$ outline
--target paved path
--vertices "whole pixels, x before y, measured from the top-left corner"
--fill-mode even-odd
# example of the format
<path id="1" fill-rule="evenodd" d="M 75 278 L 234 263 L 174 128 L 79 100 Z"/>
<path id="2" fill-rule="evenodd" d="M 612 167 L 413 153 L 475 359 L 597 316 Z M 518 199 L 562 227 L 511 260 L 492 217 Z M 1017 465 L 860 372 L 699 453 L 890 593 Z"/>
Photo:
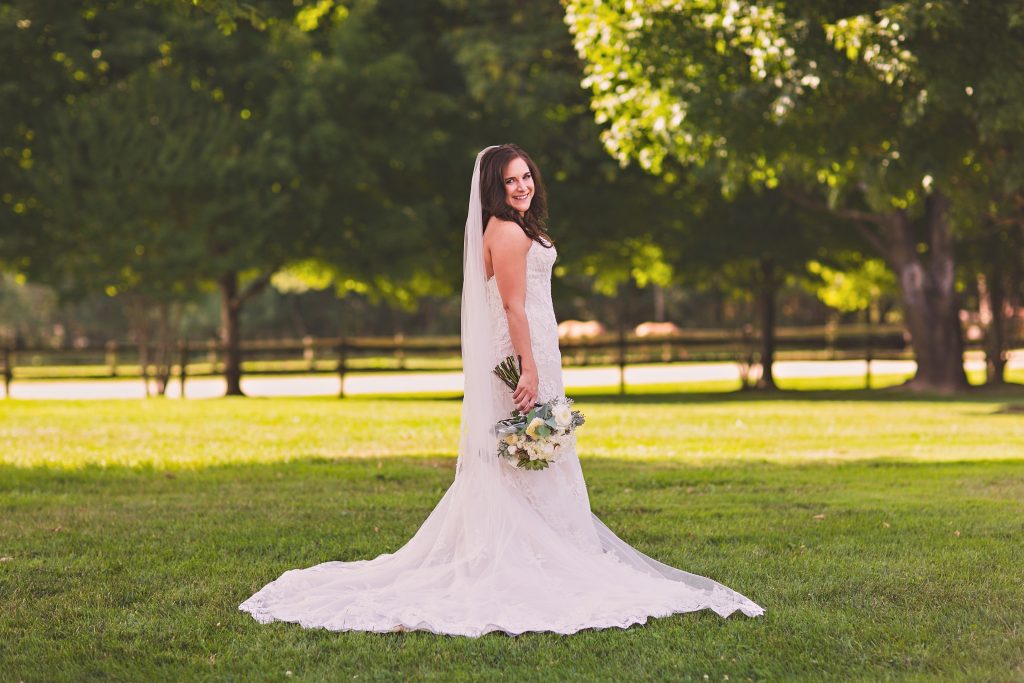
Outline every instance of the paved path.
<path id="1" fill-rule="evenodd" d="M 34 380 L 12 382 L 11 396 L 18 399 L 135 399 L 145 397 L 140 380 L 66 380 L 52 381 Z M 353 374 L 345 378 L 346 395 L 422 392 L 461 392 L 463 385 L 462 372 Z M 628 365 L 626 372 L 626 385 L 699 382 L 722 380 L 739 382 L 739 371 L 734 363 L 683 364 Z M 340 381 L 333 375 L 281 377 L 242 377 L 242 389 L 249 396 L 337 396 Z M 865 361 L 778 361 L 773 365 L 776 378 L 839 377 L 864 376 Z M 618 387 L 619 373 L 616 367 L 602 368 L 565 368 L 564 375 L 567 390 L 577 387 Z M 187 380 L 186 398 L 213 398 L 223 396 L 226 386 L 222 378 L 206 377 Z M 875 375 L 912 373 L 917 365 L 912 361 L 873 361 L 871 370 Z M 1024 350 L 1011 354 L 1009 365 L 1013 368 L 1024 368 Z M 177 398 L 180 394 L 180 385 L 173 380 L 167 391 L 167 397 Z M 968 360 L 965 366 L 968 370 L 984 369 L 982 360 Z"/>

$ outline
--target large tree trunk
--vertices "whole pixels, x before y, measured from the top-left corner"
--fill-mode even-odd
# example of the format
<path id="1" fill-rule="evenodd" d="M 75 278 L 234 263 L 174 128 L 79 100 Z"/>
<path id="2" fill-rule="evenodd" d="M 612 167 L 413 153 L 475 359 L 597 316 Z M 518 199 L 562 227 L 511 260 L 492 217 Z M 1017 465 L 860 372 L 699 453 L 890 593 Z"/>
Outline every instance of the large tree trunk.
<path id="1" fill-rule="evenodd" d="M 760 357 L 762 371 L 756 385 L 758 389 L 776 389 L 773 374 L 773 369 L 775 346 L 775 305 L 777 284 L 775 280 L 774 264 L 772 258 L 761 258 L 760 265 L 760 288 L 758 294 L 758 310 L 760 315 L 761 331 L 761 352 Z"/>
<path id="2" fill-rule="evenodd" d="M 955 287 L 955 265 L 953 237 L 948 221 L 949 201 L 937 190 L 926 199 L 926 217 L 929 240 L 927 261 L 923 261 L 917 249 L 917 239 L 911 219 L 903 210 L 886 215 L 881 224 L 884 243 L 884 256 L 897 275 L 906 321 L 917 363 L 916 375 L 903 386 L 917 390 L 931 390 L 949 394 L 969 387 L 963 365 L 964 346 Z"/>
<path id="3" fill-rule="evenodd" d="M 830 208 L 804 194 L 786 189 L 787 195 L 799 204 L 808 208 L 831 212 L 854 223 L 865 238 L 884 258 L 897 277 L 905 318 L 917 364 L 916 376 L 902 386 L 910 389 L 951 393 L 969 387 L 963 365 L 964 346 L 955 287 L 955 265 L 953 236 L 949 223 L 949 199 L 937 189 L 925 199 L 925 219 L 928 236 L 928 260 L 923 260 L 917 248 L 918 241 L 913 221 L 905 210 L 883 213 L 844 208 Z"/>
<path id="4" fill-rule="evenodd" d="M 221 294 L 221 317 L 220 334 L 224 352 L 224 374 L 227 386 L 226 396 L 245 396 L 240 387 L 241 369 L 240 332 L 239 318 L 242 300 L 238 292 L 238 275 L 236 271 L 229 271 L 220 278 L 219 283 Z"/>

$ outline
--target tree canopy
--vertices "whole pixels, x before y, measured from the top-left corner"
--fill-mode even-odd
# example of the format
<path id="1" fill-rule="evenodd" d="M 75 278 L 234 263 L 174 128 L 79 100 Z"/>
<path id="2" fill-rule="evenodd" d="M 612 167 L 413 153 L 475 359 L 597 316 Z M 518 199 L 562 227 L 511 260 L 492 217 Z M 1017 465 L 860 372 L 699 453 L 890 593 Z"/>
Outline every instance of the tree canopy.
<path id="1" fill-rule="evenodd" d="M 692 1 L 688 2 L 568 0 L 565 14 L 580 55 L 587 60 L 585 81 L 606 149 L 624 165 L 634 161 L 653 174 L 665 174 L 666 158 L 717 179 L 727 196 L 747 185 L 783 189 L 795 202 L 833 212 L 853 225 L 897 273 L 919 364 L 916 386 L 953 389 L 966 385 L 955 293 L 954 235 L 969 232 L 984 212 L 1001 212 L 1021 186 L 1020 168 L 1010 158 L 1024 114 L 1024 84 L 1015 65 L 1024 57 L 1020 6 L 938 1 L 852 3 Z M 988 181 L 998 171 L 1004 182 Z"/>

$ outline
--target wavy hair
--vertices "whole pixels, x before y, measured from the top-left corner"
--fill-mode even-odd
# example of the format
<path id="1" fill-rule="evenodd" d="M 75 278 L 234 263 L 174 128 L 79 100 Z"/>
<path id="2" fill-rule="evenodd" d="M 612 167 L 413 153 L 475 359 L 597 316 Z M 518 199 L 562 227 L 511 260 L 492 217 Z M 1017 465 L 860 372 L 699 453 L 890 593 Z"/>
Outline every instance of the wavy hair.
<path id="1" fill-rule="evenodd" d="M 519 225 L 530 238 L 549 248 L 554 243 L 546 231 L 547 211 L 547 197 L 539 169 L 527 153 L 515 144 L 507 143 L 499 146 L 487 152 L 481 161 L 480 178 L 480 191 L 483 227 L 485 231 L 491 216 L 514 222 Z M 506 167 L 514 158 L 521 158 L 526 164 L 534 180 L 534 195 L 529 209 L 523 214 L 508 204 L 503 174 Z"/>

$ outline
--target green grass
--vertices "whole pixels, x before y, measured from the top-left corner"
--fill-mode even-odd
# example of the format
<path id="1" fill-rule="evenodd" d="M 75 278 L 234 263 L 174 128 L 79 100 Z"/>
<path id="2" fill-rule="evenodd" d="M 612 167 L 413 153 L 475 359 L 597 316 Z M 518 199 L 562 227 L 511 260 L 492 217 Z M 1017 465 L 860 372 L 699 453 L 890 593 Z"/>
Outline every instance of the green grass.
<path id="1" fill-rule="evenodd" d="M 722 619 L 707 611 L 656 619 L 629 629 L 466 639 L 420 634 L 335 633 L 280 623 L 260 625 L 236 605 L 285 570 L 329 560 L 358 560 L 397 549 L 420 525 L 452 480 L 460 407 L 458 399 L 352 398 L 108 401 L 0 401 L 0 681 L 163 680 L 725 680 L 1024 680 L 1024 389 L 1015 386 L 952 397 L 910 397 L 898 392 L 677 393 L 632 387 L 626 397 L 592 391 L 573 393 L 589 420 L 578 441 L 594 511 L 620 536 L 651 556 L 734 587 L 766 608 L 765 617 Z"/>

